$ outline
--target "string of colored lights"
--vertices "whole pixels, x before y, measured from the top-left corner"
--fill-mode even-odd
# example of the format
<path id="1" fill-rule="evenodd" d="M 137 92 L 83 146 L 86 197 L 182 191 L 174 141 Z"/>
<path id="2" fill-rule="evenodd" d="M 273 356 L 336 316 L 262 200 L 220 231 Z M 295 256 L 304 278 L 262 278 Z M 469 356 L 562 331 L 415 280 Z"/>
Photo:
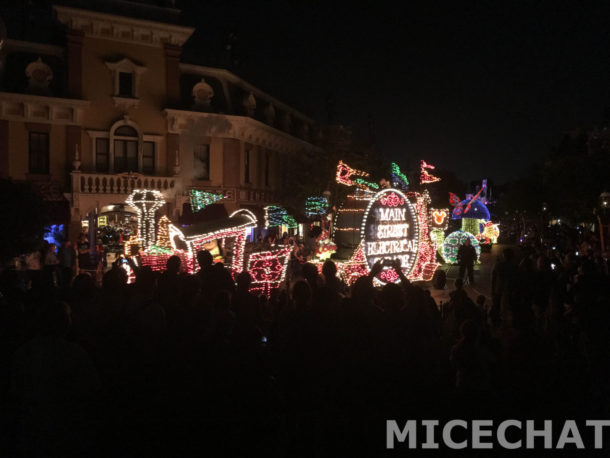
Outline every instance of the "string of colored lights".
<path id="1" fill-rule="evenodd" d="M 350 212 L 355 212 L 353 213 L 360 212 L 364 212 L 365 209 L 363 208 L 345 208 L 341 207 L 341 212 L 349 213 Z"/>
<path id="2" fill-rule="evenodd" d="M 146 189 L 135 189 L 126 200 L 127 204 L 136 210 L 138 221 L 138 231 L 139 237 L 142 242 L 141 246 L 145 249 L 154 244 L 156 235 L 155 226 L 155 216 L 156 210 L 165 204 L 162 193 L 158 190 Z"/>
<path id="3" fill-rule="evenodd" d="M 362 178 L 355 178 L 353 181 L 355 185 L 360 187 L 364 189 L 371 188 L 376 190 L 379 189 L 379 185 L 375 183 L 367 181 Z"/>
<path id="4" fill-rule="evenodd" d="M 224 198 L 223 194 L 217 194 L 206 191 L 191 189 L 190 192 L 190 200 L 191 208 L 193 212 L 198 212 L 210 205 Z"/>
<path id="5" fill-rule="evenodd" d="M 326 214 L 329 206 L 327 198 L 322 196 L 312 196 L 306 198 L 305 207 L 305 216 L 308 218 L 322 216 Z"/>
<path id="6" fill-rule="evenodd" d="M 429 214 L 428 223 L 430 228 L 446 230 L 448 226 L 449 220 L 449 209 L 445 208 L 440 209 L 434 208 L 429 208 Z"/>
<path id="7" fill-rule="evenodd" d="M 296 228 L 298 225 L 295 219 L 290 215 L 288 213 L 286 209 L 282 207 L 273 205 L 268 206 L 264 207 L 265 215 L 265 227 L 275 227 L 284 225 L 290 228 Z"/>
<path id="8" fill-rule="evenodd" d="M 453 264 L 457 263 L 457 256 L 459 248 L 464 242 L 468 238 L 471 244 L 475 249 L 478 258 L 481 252 L 481 248 L 479 243 L 475 236 L 468 232 L 462 230 L 458 230 L 448 235 L 443 243 L 442 254 L 445 262 Z"/>
<path id="9" fill-rule="evenodd" d="M 480 230 L 480 224 L 482 220 L 481 220 L 474 218 L 462 218 L 462 230 L 468 232 L 474 236 L 476 237 L 481 231 Z"/>
<path id="10" fill-rule="evenodd" d="M 173 250 L 172 249 L 168 249 L 161 246 L 155 245 L 154 245 L 150 247 L 149 248 L 146 252 L 151 255 L 163 255 L 167 254 L 169 255 L 173 254 Z"/>
<path id="11" fill-rule="evenodd" d="M 157 233 L 156 246 L 162 248 L 169 250 L 171 249 L 170 235 L 169 230 L 169 226 L 171 223 L 170 219 L 164 214 L 159 220 L 157 225 L 158 229 Z"/>
<path id="12" fill-rule="evenodd" d="M 356 227 L 339 227 L 334 229 L 336 230 L 334 231 L 343 232 L 348 232 L 359 231 L 360 229 Z"/>
<path id="13" fill-rule="evenodd" d="M 437 182 L 441 180 L 440 178 L 429 173 L 426 169 L 435 169 L 434 165 L 426 163 L 427 162 L 421 159 L 420 176 L 420 184 L 427 184 Z"/>
<path id="14" fill-rule="evenodd" d="M 235 272 L 240 272 L 243 270 L 244 252 L 246 237 L 246 231 L 245 227 L 241 227 L 235 228 L 221 230 L 187 239 L 192 248 L 192 252 L 196 253 L 201 250 L 205 249 L 206 244 L 219 239 L 224 246 L 226 239 L 234 238 L 232 259 L 230 263 L 228 262 L 225 263 L 226 267 Z"/>
<path id="15" fill-rule="evenodd" d="M 368 177 L 369 173 L 360 170 L 354 169 L 349 166 L 340 160 L 337 166 L 336 177 L 336 182 L 348 186 L 354 186 L 355 183 L 350 177 L 354 176 L 359 177 Z"/>
<path id="16" fill-rule="evenodd" d="M 127 241 L 124 242 L 124 252 L 125 256 L 130 256 L 131 254 L 131 246 L 134 245 L 139 245 L 140 241 L 138 236 L 136 234 L 132 234 Z"/>
<path id="17" fill-rule="evenodd" d="M 363 251 L 362 242 L 355 251 L 351 258 L 348 261 L 337 263 L 337 269 L 344 282 L 349 285 L 353 284 L 360 277 L 368 275 L 368 269 L 365 257 Z"/>
<path id="18" fill-rule="evenodd" d="M 476 236 L 478 240 L 479 240 L 481 244 L 496 244 L 500 233 L 499 228 L 499 224 L 489 221 L 484 224 L 483 232 Z"/>
<path id="19" fill-rule="evenodd" d="M 391 164 L 392 186 L 396 187 L 405 191 L 408 187 L 409 183 L 408 179 L 405 174 L 401 171 L 397 163 L 392 162 Z"/>
<path id="20" fill-rule="evenodd" d="M 464 212 L 466 213 L 467 212 L 470 210 L 471 206 L 475 200 L 477 200 L 485 188 L 486 187 L 481 187 L 481 188 L 478 192 L 470 201 L 467 205 Z"/>
<path id="21" fill-rule="evenodd" d="M 408 278 L 411 280 L 422 280 L 427 281 L 433 278 L 434 273 L 439 266 L 439 264 L 435 262 L 436 258 L 436 247 L 432 242 L 430 236 L 428 222 L 428 211 L 427 206 L 430 201 L 430 198 L 427 189 L 421 195 L 417 195 L 416 199 L 416 209 L 420 228 L 419 233 L 419 248 L 412 272 Z"/>
<path id="22" fill-rule="evenodd" d="M 441 252 L 442 248 L 442 245 L 445 239 L 445 234 L 443 229 L 435 228 L 430 230 L 430 236 L 431 240 L 434 244 L 436 247 L 439 254 L 443 254 Z"/>
<path id="23" fill-rule="evenodd" d="M 252 281 L 251 288 L 256 291 L 268 296 L 272 290 L 276 288 L 284 281 L 291 250 L 290 248 L 282 248 L 277 250 L 253 253 L 249 256 L 247 269 L 252 277 Z"/>

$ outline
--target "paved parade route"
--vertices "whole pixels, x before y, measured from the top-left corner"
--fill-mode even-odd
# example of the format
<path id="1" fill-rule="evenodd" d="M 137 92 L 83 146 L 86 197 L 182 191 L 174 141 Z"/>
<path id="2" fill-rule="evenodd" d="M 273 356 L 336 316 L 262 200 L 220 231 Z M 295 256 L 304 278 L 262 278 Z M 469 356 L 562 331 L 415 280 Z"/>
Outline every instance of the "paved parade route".
<path id="1" fill-rule="evenodd" d="M 487 298 L 487 302 L 491 303 L 491 281 L 493 268 L 496 262 L 497 257 L 501 255 L 502 251 L 506 246 L 504 245 L 494 245 L 490 253 L 481 253 L 481 263 L 475 265 L 475 286 L 468 285 L 464 287 L 470 297 L 474 302 L 479 295 L 483 295 Z M 438 269 L 446 271 L 447 275 L 447 280 L 444 290 L 439 290 L 433 287 L 431 282 L 421 282 L 420 285 L 429 290 L 432 296 L 436 301 L 438 305 L 449 302 L 449 293 L 454 290 L 454 282 L 458 276 L 459 268 L 457 265 L 452 265 L 444 264 Z"/>

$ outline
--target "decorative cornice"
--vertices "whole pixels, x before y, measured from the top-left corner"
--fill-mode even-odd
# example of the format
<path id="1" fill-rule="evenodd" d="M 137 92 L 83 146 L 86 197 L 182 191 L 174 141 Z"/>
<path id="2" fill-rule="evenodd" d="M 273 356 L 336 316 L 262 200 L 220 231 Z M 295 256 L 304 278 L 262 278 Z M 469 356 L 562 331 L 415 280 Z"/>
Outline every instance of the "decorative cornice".
<path id="1" fill-rule="evenodd" d="M 26 52 L 45 56 L 46 55 L 64 58 L 65 56 L 65 50 L 63 47 L 52 45 L 33 42 L 11 39 L 5 39 L 2 44 L 2 50 L 8 53 L 13 52 Z"/>
<path id="2" fill-rule="evenodd" d="M 320 152 L 320 148 L 305 141 L 246 116 L 239 116 L 171 109 L 165 109 L 163 112 L 167 119 L 169 133 L 179 134 L 194 128 L 203 135 L 212 137 L 233 138 L 256 145 L 283 152 L 297 152 L 301 151 Z"/>
<path id="3" fill-rule="evenodd" d="M 194 28 L 121 16 L 56 5 L 54 9 L 60 22 L 71 29 L 82 31 L 85 36 L 124 42 L 131 42 L 156 47 L 162 47 L 166 44 L 181 46 L 188 40 L 194 31 Z"/>
<path id="4" fill-rule="evenodd" d="M 68 99 L 24 94 L 0 92 L 0 119 L 6 119 L 27 122 L 36 122 L 69 125 L 78 125 L 82 124 L 82 120 L 83 110 L 90 105 L 89 101 L 73 99 Z"/>
<path id="5" fill-rule="evenodd" d="M 257 98 L 274 105 L 277 112 L 277 109 L 289 112 L 294 117 L 312 124 L 316 124 L 314 120 L 295 109 L 277 99 L 249 83 L 233 73 L 225 69 L 181 63 L 180 68 L 182 73 L 189 73 L 204 76 L 212 76 L 225 81 L 230 82 L 240 87 L 247 92 L 251 92 Z"/>
<path id="6" fill-rule="evenodd" d="M 131 98 L 116 96 L 112 97 L 115 107 L 122 111 L 126 112 L 130 109 L 138 106 L 141 99 L 135 98 Z"/>

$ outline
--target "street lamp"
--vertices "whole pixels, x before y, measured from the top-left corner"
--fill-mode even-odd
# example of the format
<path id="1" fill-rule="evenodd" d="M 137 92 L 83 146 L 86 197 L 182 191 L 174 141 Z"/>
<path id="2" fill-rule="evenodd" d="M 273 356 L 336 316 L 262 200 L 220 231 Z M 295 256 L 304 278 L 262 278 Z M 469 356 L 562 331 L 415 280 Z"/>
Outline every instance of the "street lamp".
<path id="1" fill-rule="evenodd" d="M 601 208 L 604 212 L 610 209 L 610 192 L 602 192 L 600 195 L 599 200 L 599 204 Z"/>

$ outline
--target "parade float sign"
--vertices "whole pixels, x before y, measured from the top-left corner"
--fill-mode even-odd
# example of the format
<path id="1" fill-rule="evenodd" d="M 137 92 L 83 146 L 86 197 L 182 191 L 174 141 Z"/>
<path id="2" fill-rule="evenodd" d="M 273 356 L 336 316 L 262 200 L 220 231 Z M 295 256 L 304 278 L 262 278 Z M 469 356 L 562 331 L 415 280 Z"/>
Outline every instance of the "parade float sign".
<path id="1" fill-rule="evenodd" d="M 395 273 L 391 266 L 394 260 L 400 260 L 404 274 L 409 275 L 414 265 L 419 249 L 419 224 L 416 210 L 404 194 L 396 189 L 384 189 L 373 197 L 364 213 L 361 230 L 363 252 L 369 271 L 377 261 L 382 261 L 384 267 L 378 278 L 383 282 L 393 281 Z"/>

